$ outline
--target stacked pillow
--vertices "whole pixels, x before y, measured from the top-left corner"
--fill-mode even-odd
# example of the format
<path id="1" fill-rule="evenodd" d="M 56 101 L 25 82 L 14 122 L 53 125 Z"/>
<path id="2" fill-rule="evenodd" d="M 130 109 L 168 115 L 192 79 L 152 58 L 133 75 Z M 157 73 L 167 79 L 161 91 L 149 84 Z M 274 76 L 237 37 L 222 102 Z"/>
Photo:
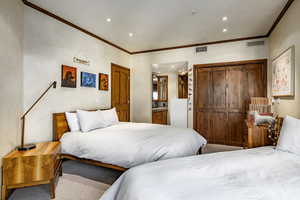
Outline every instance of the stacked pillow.
<path id="1" fill-rule="evenodd" d="M 284 119 L 278 143 L 276 149 L 300 155 L 300 120 L 289 116 L 286 116 Z"/>
<path id="2" fill-rule="evenodd" d="M 112 109 L 103 111 L 100 110 L 96 111 L 91 111 L 77 110 L 77 113 L 72 113 L 66 112 L 66 117 L 69 127 L 72 132 L 77 131 L 88 132 L 95 129 L 104 128 L 119 123 L 118 117 L 115 108 Z"/>
<path id="3" fill-rule="evenodd" d="M 65 112 L 67 113 L 65 113 L 68 124 L 69 127 L 71 132 L 79 131 L 81 130 L 80 127 L 79 119 L 78 118 L 77 113 Z"/>

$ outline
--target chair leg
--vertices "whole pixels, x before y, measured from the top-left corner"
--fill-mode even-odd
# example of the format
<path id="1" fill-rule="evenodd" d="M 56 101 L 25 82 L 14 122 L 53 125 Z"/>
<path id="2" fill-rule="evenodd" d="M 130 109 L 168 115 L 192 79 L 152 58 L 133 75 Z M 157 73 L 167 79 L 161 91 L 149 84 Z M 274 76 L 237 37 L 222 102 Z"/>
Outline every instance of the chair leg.
<path id="1" fill-rule="evenodd" d="M 6 200 L 8 196 L 8 191 L 6 186 L 4 185 L 2 185 L 2 196 L 1 194 L 2 200 Z"/>
<path id="2" fill-rule="evenodd" d="M 203 147 L 200 147 L 198 151 L 198 155 L 201 155 L 203 153 L 202 150 Z"/>
<path id="3" fill-rule="evenodd" d="M 51 181 L 49 185 L 50 189 L 50 195 L 51 199 L 54 199 L 55 197 L 55 179 L 51 180 Z"/>
<path id="4" fill-rule="evenodd" d="M 59 170 L 59 176 L 63 176 L 63 173 L 62 164 Z"/>

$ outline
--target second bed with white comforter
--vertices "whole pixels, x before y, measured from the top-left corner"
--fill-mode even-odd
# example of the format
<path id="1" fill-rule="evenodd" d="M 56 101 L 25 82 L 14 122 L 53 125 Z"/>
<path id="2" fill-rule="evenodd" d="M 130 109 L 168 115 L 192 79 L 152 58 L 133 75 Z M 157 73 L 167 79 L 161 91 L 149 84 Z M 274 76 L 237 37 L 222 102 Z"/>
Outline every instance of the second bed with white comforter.
<path id="1" fill-rule="evenodd" d="M 255 149 L 202 155 L 183 158 L 160 161 L 139 166 L 126 171 L 105 193 L 100 200 L 300 200 L 300 156 L 295 154 L 276 150 L 271 147 L 263 147 Z"/>
<path id="2" fill-rule="evenodd" d="M 62 149 L 62 153 L 72 155 L 81 158 L 90 159 L 126 168 L 130 168 L 142 164 L 150 162 L 172 158 L 189 156 L 197 154 L 198 150 L 206 144 L 206 140 L 193 129 L 181 128 L 177 128 L 169 126 L 143 123 L 130 123 L 120 122 L 118 124 L 105 128 L 95 130 L 87 133 L 79 132 L 73 132 L 65 133 L 61 139 Z"/>

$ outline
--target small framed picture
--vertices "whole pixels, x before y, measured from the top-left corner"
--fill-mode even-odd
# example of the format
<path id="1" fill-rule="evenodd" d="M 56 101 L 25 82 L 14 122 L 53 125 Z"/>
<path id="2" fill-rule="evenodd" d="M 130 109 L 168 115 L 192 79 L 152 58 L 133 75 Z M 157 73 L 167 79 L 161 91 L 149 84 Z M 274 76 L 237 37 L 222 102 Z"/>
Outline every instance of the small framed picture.
<path id="1" fill-rule="evenodd" d="M 109 89 L 109 79 L 108 74 L 99 73 L 99 90 L 103 90 L 108 91 Z"/>
<path id="2" fill-rule="evenodd" d="M 77 68 L 64 65 L 62 65 L 61 82 L 61 87 L 76 88 L 77 78 Z"/>
<path id="3" fill-rule="evenodd" d="M 81 72 L 81 86 L 83 87 L 87 87 L 96 88 L 96 74 L 84 72 Z"/>

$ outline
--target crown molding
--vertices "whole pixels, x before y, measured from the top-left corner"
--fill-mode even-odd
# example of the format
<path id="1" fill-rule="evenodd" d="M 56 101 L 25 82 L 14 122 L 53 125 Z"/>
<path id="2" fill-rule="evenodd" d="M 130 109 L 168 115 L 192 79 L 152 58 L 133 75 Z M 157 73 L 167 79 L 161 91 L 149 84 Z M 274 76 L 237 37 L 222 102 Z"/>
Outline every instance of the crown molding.
<path id="1" fill-rule="evenodd" d="M 198 46 L 209 45 L 225 43 L 241 41 L 246 40 L 256 39 L 269 38 L 272 33 L 281 20 L 288 10 L 294 1 L 295 0 L 289 0 L 279 15 L 266 35 L 256 36 L 250 37 L 236 38 L 228 40 L 212 41 L 214 42 L 198 43 L 185 45 L 154 49 L 139 51 L 134 51 L 132 52 L 113 43 L 87 30 L 61 17 L 45 9 L 40 7 L 37 5 L 32 3 L 27 0 L 22 0 L 25 5 L 34 9 L 52 18 L 53 18 L 62 23 L 78 30 L 92 37 L 105 43 L 122 51 L 131 55 L 138 54 L 154 52 L 170 50 L 185 48 L 193 47 Z"/>
<path id="2" fill-rule="evenodd" d="M 295 0 L 289 0 L 279 15 L 275 21 L 270 29 L 266 35 L 268 37 L 270 36 L 276 27 L 284 16 L 294 1 Z"/>
<path id="3" fill-rule="evenodd" d="M 178 46 L 163 48 L 147 50 L 141 51 L 137 51 L 131 53 L 133 54 L 138 54 L 154 52 L 160 51 L 173 50 L 175 49 L 186 48 L 198 46 L 211 45 L 225 43 L 241 41 L 246 40 L 257 39 L 266 38 L 266 35 L 261 35 L 263 36 L 246 37 L 242 38 L 238 38 L 226 40 L 217 41 L 202 43 L 198 43 L 186 45 Z"/>

